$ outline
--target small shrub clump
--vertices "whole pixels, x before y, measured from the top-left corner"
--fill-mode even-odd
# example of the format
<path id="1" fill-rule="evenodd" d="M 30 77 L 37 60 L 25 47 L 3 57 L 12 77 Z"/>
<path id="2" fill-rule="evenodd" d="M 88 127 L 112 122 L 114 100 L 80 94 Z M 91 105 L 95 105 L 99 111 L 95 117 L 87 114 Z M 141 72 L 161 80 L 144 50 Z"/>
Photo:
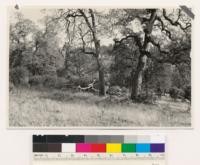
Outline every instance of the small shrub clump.
<path id="1" fill-rule="evenodd" d="M 20 85 L 24 85 L 24 86 L 28 85 L 29 79 L 29 72 L 26 67 L 20 66 L 18 67 L 16 67 L 10 70 L 10 75 L 9 73 L 10 78 L 9 76 L 10 82 L 11 82 L 16 86 Z"/>
<path id="2" fill-rule="evenodd" d="M 184 92 L 183 90 L 176 87 L 172 87 L 171 89 L 170 87 L 169 93 L 171 98 L 176 99 L 180 99 L 184 98 L 185 93 Z"/>
<path id="3" fill-rule="evenodd" d="M 187 86 L 184 90 L 185 93 L 184 98 L 189 100 L 190 102 L 191 100 L 191 86 Z"/>
<path id="4" fill-rule="evenodd" d="M 53 75 L 44 75 L 44 81 L 43 85 L 46 87 L 55 87 L 57 80 L 57 76 Z"/>

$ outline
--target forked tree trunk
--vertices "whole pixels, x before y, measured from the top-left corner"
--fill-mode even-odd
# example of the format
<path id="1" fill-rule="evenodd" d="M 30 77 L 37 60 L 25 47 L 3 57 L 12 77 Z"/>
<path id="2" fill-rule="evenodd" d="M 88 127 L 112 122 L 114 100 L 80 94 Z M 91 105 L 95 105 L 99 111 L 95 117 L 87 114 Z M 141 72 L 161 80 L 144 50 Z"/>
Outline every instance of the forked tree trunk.
<path id="1" fill-rule="evenodd" d="M 147 60 L 147 56 L 145 55 L 141 55 L 143 56 L 140 56 L 138 63 L 138 65 L 135 73 L 132 80 L 132 84 L 131 99 L 134 100 L 139 100 L 142 93 L 142 87 L 143 77 L 143 73 L 146 67 Z"/>
<path id="2" fill-rule="evenodd" d="M 132 79 L 132 84 L 131 99 L 136 101 L 140 100 L 140 97 L 142 93 L 142 89 L 143 75 L 145 68 L 146 70 L 147 58 L 147 54 L 146 56 L 143 52 L 144 49 L 146 51 L 148 44 L 150 40 L 150 35 L 152 32 L 154 22 L 156 18 L 156 9 L 151 9 L 151 14 L 150 18 L 146 24 L 146 28 L 144 29 L 145 35 L 144 39 L 144 43 L 141 47 L 140 45 L 140 53 L 141 53 L 139 57 L 137 68 L 135 73 L 136 74 L 132 75 L 133 81 Z M 133 72 L 131 73 L 133 74 Z"/>

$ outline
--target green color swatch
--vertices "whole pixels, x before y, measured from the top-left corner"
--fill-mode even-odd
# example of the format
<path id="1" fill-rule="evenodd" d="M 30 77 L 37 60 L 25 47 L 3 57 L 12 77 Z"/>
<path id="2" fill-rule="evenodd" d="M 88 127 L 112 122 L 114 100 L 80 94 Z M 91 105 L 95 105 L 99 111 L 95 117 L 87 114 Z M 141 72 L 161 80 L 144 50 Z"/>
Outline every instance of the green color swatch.
<path id="1" fill-rule="evenodd" d="M 125 143 L 127 144 L 122 144 L 122 152 L 136 152 L 136 144 L 135 144 Z"/>

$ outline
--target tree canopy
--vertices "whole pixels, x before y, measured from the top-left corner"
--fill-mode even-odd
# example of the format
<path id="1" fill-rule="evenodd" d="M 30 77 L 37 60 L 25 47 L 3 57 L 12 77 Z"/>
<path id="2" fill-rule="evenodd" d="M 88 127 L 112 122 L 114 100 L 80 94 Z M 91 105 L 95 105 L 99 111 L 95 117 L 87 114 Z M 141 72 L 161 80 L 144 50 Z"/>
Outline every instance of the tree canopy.
<path id="1" fill-rule="evenodd" d="M 49 76 L 57 82 L 58 77 L 65 78 L 68 83 L 77 85 L 84 80 L 86 85 L 94 79 L 98 79 L 98 87 L 99 95 L 104 96 L 106 92 L 106 88 L 107 84 L 130 88 L 132 100 L 140 100 L 144 92 L 148 95 L 150 88 L 155 90 L 159 87 L 164 90 L 173 87 L 182 88 L 190 84 L 190 69 L 191 61 L 190 57 L 191 45 L 191 29 L 192 25 L 191 18 L 179 8 L 169 9 L 105 9 L 81 9 L 48 9 L 42 10 L 43 16 L 38 23 L 24 17 L 20 10 L 16 15 L 15 21 L 10 23 L 10 64 L 11 72 L 17 68 L 22 68 L 27 71 L 29 77 L 40 76 Z"/>

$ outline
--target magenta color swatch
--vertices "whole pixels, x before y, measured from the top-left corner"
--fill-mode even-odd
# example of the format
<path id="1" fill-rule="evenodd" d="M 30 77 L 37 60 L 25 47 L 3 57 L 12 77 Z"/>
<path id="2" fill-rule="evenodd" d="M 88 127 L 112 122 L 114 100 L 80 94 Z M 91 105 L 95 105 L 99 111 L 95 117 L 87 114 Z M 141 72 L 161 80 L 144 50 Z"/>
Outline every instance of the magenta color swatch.
<path id="1" fill-rule="evenodd" d="M 91 152 L 92 151 L 91 144 L 81 143 L 77 143 L 76 146 L 76 152 Z"/>

